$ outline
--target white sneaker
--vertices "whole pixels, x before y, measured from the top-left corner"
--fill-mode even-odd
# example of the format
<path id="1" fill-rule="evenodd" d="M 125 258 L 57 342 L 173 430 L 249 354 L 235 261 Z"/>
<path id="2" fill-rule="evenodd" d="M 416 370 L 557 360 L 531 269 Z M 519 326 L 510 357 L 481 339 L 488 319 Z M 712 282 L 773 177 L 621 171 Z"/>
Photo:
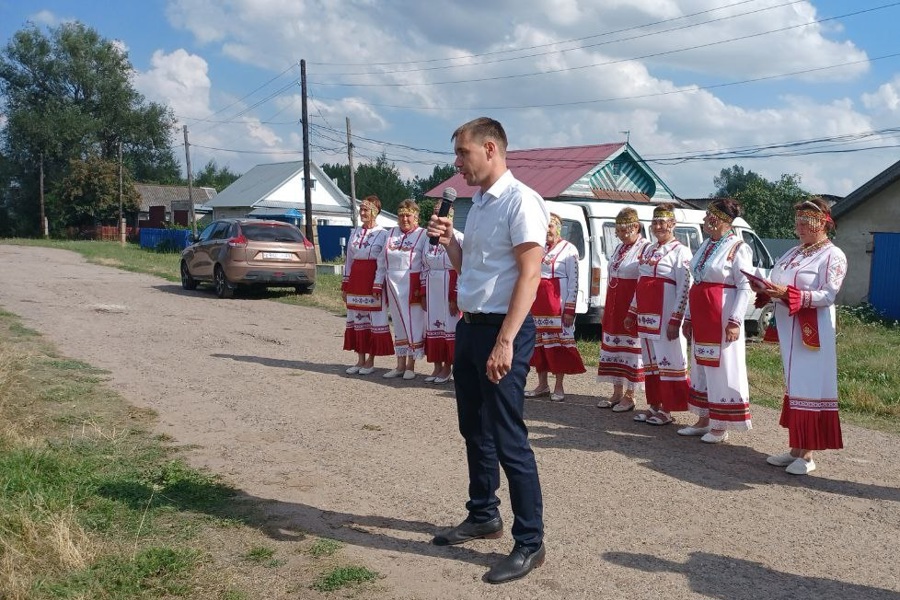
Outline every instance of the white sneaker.
<path id="1" fill-rule="evenodd" d="M 392 369 L 382 375 L 383 378 L 388 379 L 396 378 L 402 376 L 404 372 L 396 369 Z"/>
<path id="2" fill-rule="evenodd" d="M 368 375 L 372 374 L 375 370 L 374 366 L 372 367 L 363 367 L 359 369 L 358 374 L 361 375 Z"/>
<path id="3" fill-rule="evenodd" d="M 717 435 L 710 432 L 707 433 L 700 438 L 702 442 L 706 443 L 713 444 L 721 443 L 727 441 L 729 436 L 728 431 L 724 431 L 723 433 Z"/>
<path id="4" fill-rule="evenodd" d="M 786 452 L 781 454 L 768 456 L 766 460 L 767 463 L 774 466 L 785 467 L 789 465 L 795 461 L 798 458 L 794 456 L 789 452 Z"/>
<path id="5" fill-rule="evenodd" d="M 406 370 L 403 374 L 403 376 L 402 376 L 404 380 L 411 380 L 415 378 L 416 377 L 416 373 L 414 371 L 410 370 Z"/>
<path id="6" fill-rule="evenodd" d="M 812 459 L 808 461 L 801 458 L 796 458 L 793 462 L 789 464 L 785 470 L 787 473 L 795 475 L 805 475 L 816 469 L 816 465 Z"/>
<path id="7" fill-rule="evenodd" d="M 354 365 L 355 366 L 348 367 L 345 371 L 346 374 L 350 374 L 350 375 L 359 373 L 361 367 Z"/>

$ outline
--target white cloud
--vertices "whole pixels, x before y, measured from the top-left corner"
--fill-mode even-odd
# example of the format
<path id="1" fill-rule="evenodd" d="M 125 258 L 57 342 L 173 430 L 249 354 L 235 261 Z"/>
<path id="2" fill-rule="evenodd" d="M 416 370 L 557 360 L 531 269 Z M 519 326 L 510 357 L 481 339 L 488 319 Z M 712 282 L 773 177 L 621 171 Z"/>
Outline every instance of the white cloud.
<path id="1" fill-rule="evenodd" d="M 135 87 L 148 98 L 168 104 L 180 118 L 203 119 L 211 114 L 209 102 L 211 84 L 208 74 L 208 63 L 201 57 L 193 55 L 182 49 L 167 54 L 160 50 L 155 51 L 152 57 L 150 70 L 144 73 L 138 73 L 135 77 Z"/>
<path id="2" fill-rule="evenodd" d="M 355 134 L 442 151 L 449 150 L 448 135 L 458 123 L 485 113 L 496 117 L 506 125 L 514 148 L 585 144 L 622 140 L 629 129 L 633 145 L 643 156 L 682 156 L 688 153 L 852 133 L 880 126 L 871 113 L 895 111 L 900 101 L 900 78 L 857 100 L 843 96 L 818 101 L 801 93 L 806 84 L 839 86 L 868 72 L 867 53 L 845 35 L 839 22 L 814 23 L 821 18 L 814 0 L 785 6 L 784 0 L 763 0 L 724 7 L 721 0 L 552 0 L 532 6 L 526 14 L 515 0 L 460 0 L 439 6 L 419 1 L 285 0 L 170 0 L 167 11 L 170 22 L 227 59 L 278 73 L 305 57 L 309 79 L 312 140 L 318 154 L 342 162 L 347 150 L 340 136 L 349 115 Z M 870 177 L 871 160 L 821 154 L 812 158 L 735 159 L 670 166 L 652 164 L 681 196 L 704 195 L 712 191 L 712 178 L 720 169 L 739 162 L 770 178 L 797 172 L 814 191 L 844 193 L 849 181 L 864 181 Z M 245 122 L 235 126 L 237 147 L 250 143 L 299 149 L 297 89 L 286 90 L 254 111 L 272 131 L 248 133 Z M 430 172 L 429 160 L 451 160 L 369 143 L 363 150 L 375 155 L 382 149 L 404 169 Z M 719 93 L 714 86 L 802 71 L 807 74 L 780 79 L 766 87 L 746 85 Z M 228 101 L 213 93 L 217 110 L 250 91 L 252 85 L 238 85 Z M 791 95 L 760 91 L 790 83 Z M 557 105 L 544 108 L 503 110 L 511 106 Z M 238 102 L 227 114 L 246 109 L 251 101 Z M 839 69 L 825 68 L 854 60 L 860 64 Z M 335 86 L 337 82 L 394 86 Z M 428 135 L 421 133 L 421 123 L 428 123 Z M 216 81 L 216 89 L 231 82 Z"/>

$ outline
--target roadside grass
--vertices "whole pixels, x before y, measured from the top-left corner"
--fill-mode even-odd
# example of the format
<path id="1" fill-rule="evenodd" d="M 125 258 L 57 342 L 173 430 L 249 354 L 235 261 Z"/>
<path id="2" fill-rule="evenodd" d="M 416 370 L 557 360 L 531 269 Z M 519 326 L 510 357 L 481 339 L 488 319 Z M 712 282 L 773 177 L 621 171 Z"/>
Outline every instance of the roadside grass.
<path id="1" fill-rule="evenodd" d="M 167 444 L 166 436 L 153 436 L 154 412 L 132 407 L 106 386 L 107 372 L 59 355 L 41 336 L 23 326 L 16 316 L 0 310 L 0 597 L 5 600 L 194 598 L 204 600 L 296 597 L 297 585 L 308 590 L 322 579 L 333 585 L 355 585 L 374 579 L 351 573 L 335 578 L 335 569 L 366 569 L 342 564 L 340 556 L 330 556 L 325 565 L 304 549 L 320 543 L 298 531 L 272 538 L 268 533 L 271 519 L 253 498 L 248 498 L 214 474 L 187 466 L 182 450 Z M 324 547 L 332 548 L 333 540 L 320 540 Z"/>
<path id="2" fill-rule="evenodd" d="M 172 282 L 180 282 L 180 253 L 172 252 L 159 252 L 142 249 L 137 244 L 129 243 L 123 247 L 119 242 L 82 240 L 53 240 L 18 238 L 0 239 L 0 243 L 14 245 L 48 247 L 73 251 L 80 254 L 90 263 L 119 268 L 127 271 L 158 276 Z M 321 308 L 339 316 L 344 316 L 346 311 L 340 295 L 341 276 L 336 274 L 318 273 L 316 277 L 316 288 L 311 294 L 298 294 L 291 288 L 272 288 L 265 291 L 241 291 L 237 298 L 265 298 L 296 305 Z M 201 284 L 199 291 L 214 297 L 211 285 Z"/>
<path id="3" fill-rule="evenodd" d="M 839 401 L 842 421 L 895 434 L 900 433 L 900 352 L 900 324 L 883 320 L 868 307 L 838 307 L 838 335 L 837 340 Z M 752 403 L 780 410 L 783 396 L 783 369 L 778 345 L 753 340 L 747 343 L 747 363 Z M 599 353 L 599 341 L 590 338 L 577 340 L 578 347 L 589 371 L 595 371 Z"/>

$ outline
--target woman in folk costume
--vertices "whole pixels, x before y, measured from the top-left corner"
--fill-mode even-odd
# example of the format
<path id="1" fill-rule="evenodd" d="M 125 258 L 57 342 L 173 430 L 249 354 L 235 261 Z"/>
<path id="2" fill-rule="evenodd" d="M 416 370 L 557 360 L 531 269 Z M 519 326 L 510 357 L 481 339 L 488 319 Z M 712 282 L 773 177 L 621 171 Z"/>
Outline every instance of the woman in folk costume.
<path id="1" fill-rule="evenodd" d="M 796 204 L 795 231 L 801 243 L 777 260 L 769 281 L 750 279 L 753 288 L 758 294 L 781 300 L 775 303 L 775 316 L 784 370 L 786 390 L 779 424 L 788 429 L 790 451 L 766 458 L 769 464 L 786 468 L 786 473 L 803 476 L 816 468 L 812 455 L 813 450 L 839 449 L 843 448 L 838 406 L 835 298 L 840 289 L 847 271 L 847 261 L 844 253 L 829 241 L 828 233 L 834 226 L 829 207 L 818 197 Z"/>
<path id="2" fill-rule="evenodd" d="M 654 208 L 651 229 L 658 242 L 648 244 L 639 257 L 639 277 L 634 298 L 625 321 L 626 329 L 636 326 L 642 345 L 642 355 L 645 371 L 645 391 L 649 408 L 635 415 L 634 420 L 654 425 L 665 425 L 673 422 L 672 411 L 686 411 L 689 394 L 686 354 L 686 341 L 680 332 L 691 281 L 690 266 L 692 254 L 689 248 L 681 244 L 674 236 L 675 221 L 674 206 L 668 202 Z"/>
<path id="3" fill-rule="evenodd" d="M 381 208 L 380 200 L 374 195 L 365 198 L 360 205 L 361 226 L 352 231 L 348 241 L 341 288 L 343 300 L 347 307 L 347 314 L 343 349 L 357 352 L 357 363 L 345 370 L 349 374 L 369 375 L 374 371 L 374 357 L 392 355 L 394 350 L 389 327 L 387 310 L 380 296 L 372 293 L 377 267 L 377 258 L 384 250 L 386 242 L 386 230 L 375 222 Z"/>
<path id="4" fill-rule="evenodd" d="M 732 199 L 714 200 L 709 206 L 704 221 L 704 227 L 710 237 L 703 242 L 691 261 L 692 283 L 683 331 L 686 338 L 693 338 L 691 364 L 689 410 L 699 417 L 695 424 L 678 430 L 678 434 L 686 436 L 701 436 L 701 442 L 720 443 L 728 439 L 728 430 L 748 431 L 751 426 L 743 319 L 752 294 L 746 273 L 753 270 L 752 251 L 732 229 L 732 221 L 743 213 L 740 204 Z"/>
<path id="5" fill-rule="evenodd" d="M 414 201 L 407 199 L 398 204 L 398 226 L 388 230 L 384 251 L 379 255 L 374 288 L 375 295 L 386 295 L 394 330 L 394 352 L 397 357 L 397 366 L 383 375 L 384 379 L 400 377 L 406 380 L 415 379 L 415 361 L 424 355 L 425 312 L 421 304 L 421 276 L 423 255 L 428 241 L 424 228 L 419 227 L 419 209 Z"/>
<path id="6" fill-rule="evenodd" d="M 453 268 L 444 246 L 440 244 L 425 244 L 421 282 L 423 303 L 425 310 L 425 356 L 427 361 L 434 364 L 433 373 L 425 378 L 425 382 L 440 384 L 450 381 L 455 347 L 455 329 L 460 317 L 460 313 L 456 303 L 456 287 L 457 273 Z M 463 233 L 454 230 L 454 234 L 461 248 L 463 241 Z M 441 204 L 435 204 L 434 213 L 436 215 Z M 453 215 L 452 208 L 448 216 L 452 221 Z"/>
<path id="7" fill-rule="evenodd" d="M 634 393 L 636 389 L 642 389 L 644 384 L 644 372 L 641 345 L 636 328 L 625 329 L 624 322 L 635 294 L 639 267 L 638 258 L 649 243 L 641 234 L 641 228 L 635 208 L 625 207 L 616 216 L 616 235 L 621 243 L 617 246 L 609 263 L 607 292 L 604 307 L 601 347 L 597 373 L 597 382 L 613 383 L 613 394 L 611 398 L 599 400 L 597 408 L 610 408 L 615 412 L 625 412 L 635 409 Z"/>
<path id="8" fill-rule="evenodd" d="M 562 223 L 559 216 L 551 213 L 548 228 L 546 246 L 541 268 L 541 278 L 532 310 L 536 328 L 536 343 L 530 364 L 537 370 L 538 383 L 535 389 L 525 392 L 525 397 L 531 398 L 549 395 L 551 400 L 562 402 L 565 398 L 563 381 L 566 374 L 578 374 L 586 371 L 574 339 L 575 307 L 578 284 L 578 251 L 572 244 L 561 238 Z M 555 374 L 555 384 L 552 394 L 548 382 L 548 373 Z"/>

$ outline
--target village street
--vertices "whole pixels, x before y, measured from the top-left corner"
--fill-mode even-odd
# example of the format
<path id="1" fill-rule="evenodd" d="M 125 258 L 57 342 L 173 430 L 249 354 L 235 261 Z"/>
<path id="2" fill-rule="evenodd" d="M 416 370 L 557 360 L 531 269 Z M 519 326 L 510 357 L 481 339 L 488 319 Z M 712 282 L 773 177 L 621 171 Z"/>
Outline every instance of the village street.
<path id="1" fill-rule="evenodd" d="M 300 531 L 345 542 L 345 556 L 384 575 L 378 598 L 727 599 L 845 599 L 900 600 L 900 471 L 896 437 L 847 425 L 844 432 L 846 450 L 817 455 L 818 470 L 808 477 L 795 477 L 765 463 L 766 455 L 783 451 L 787 438 L 773 409 L 754 408 L 754 430 L 713 446 L 677 436 L 675 426 L 651 427 L 594 407 L 596 395 L 610 391 L 593 380 L 596 357 L 584 357 L 590 372 L 567 381 L 567 402 L 529 401 L 526 412 L 544 490 L 547 563 L 522 581 L 494 587 L 480 581 L 489 565 L 511 550 L 509 506 L 505 488 L 500 489 L 506 532 L 504 538 L 447 549 L 428 544 L 434 532 L 465 517 L 466 475 L 463 442 L 457 431 L 453 387 L 380 378 L 393 359 L 379 359 L 377 372 L 368 378 L 343 374 L 352 357 L 341 350 L 344 320 L 327 312 L 258 299 L 218 300 L 208 289 L 189 292 L 166 280 L 86 263 L 78 254 L 54 249 L 0 245 L 0 308 L 23 317 L 25 325 L 42 333 L 65 355 L 110 371 L 110 385 L 130 402 L 159 412 L 157 431 L 193 448 L 186 453 L 192 463 L 220 473 L 268 511 L 272 544 L 290 544 L 290 532 Z"/>

